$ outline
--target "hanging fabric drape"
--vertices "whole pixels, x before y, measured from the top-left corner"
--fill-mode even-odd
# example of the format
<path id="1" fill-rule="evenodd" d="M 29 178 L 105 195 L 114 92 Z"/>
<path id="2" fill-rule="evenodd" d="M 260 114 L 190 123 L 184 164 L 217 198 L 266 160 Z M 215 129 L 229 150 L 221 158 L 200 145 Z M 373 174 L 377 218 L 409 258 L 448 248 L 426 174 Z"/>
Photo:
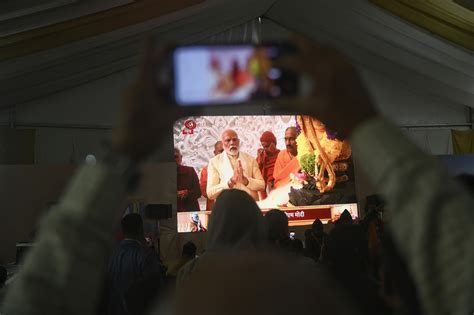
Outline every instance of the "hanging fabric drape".
<path id="1" fill-rule="evenodd" d="M 452 139 L 453 147 L 453 153 L 456 154 L 465 154 L 474 153 L 474 130 L 451 130 Z"/>

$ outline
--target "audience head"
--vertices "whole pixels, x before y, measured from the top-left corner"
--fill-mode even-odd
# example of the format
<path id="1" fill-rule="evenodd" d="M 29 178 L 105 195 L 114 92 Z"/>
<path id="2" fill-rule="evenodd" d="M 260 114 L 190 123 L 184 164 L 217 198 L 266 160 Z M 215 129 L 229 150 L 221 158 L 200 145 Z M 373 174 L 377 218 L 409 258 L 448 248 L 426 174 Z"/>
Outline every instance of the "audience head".
<path id="1" fill-rule="evenodd" d="M 343 224 L 352 224 L 353 222 L 352 216 L 350 213 L 346 208 L 341 214 L 339 219 L 335 222 L 336 225 Z"/>
<path id="2" fill-rule="evenodd" d="M 312 231 L 316 234 L 322 234 L 324 230 L 324 227 L 322 222 L 318 217 L 312 224 Z"/>
<path id="3" fill-rule="evenodd" d="M 222 141 L 217 141 L 214 145 L 214 155 L 217 155 L 223 152 L 224 150 Z"/>
<path id="4" fill-rule="evenodd" d="M 296 140 L 297 136 L 297 131 L 295 127 L 288 127 L 285 132 L 285 138 L 284 138 L 287 151 L 289 152 L 294 156 L 298 155 L 297 154 L 297 144 Z"/>
<path id="5" fill-rule="evenodd" d="M 224 151 L 228 154 L 234 156 L 238 155 L 240 146 L 240 141 L 237 134 L 234 130 L 228 129 L 222 133 L 221 138 L 223 145 Z"/>
<path id="6" fill-rule="evenodd" d="M 127 215 L 123 218 L 121 222 L 122 232 L 126 238 L 141 240 L 142 240 L 144 236 L 143 227 L 143 221 L 140 215 L 136 213 L 132 213 Z"/>
<path id="7" fill-rule="evenodd" d="M 213 208 L 212 214 L 210 218 L 207 239 L 207 251 L 210 252 L 214 251 L 254 248 L 258 246 L 263 239 L 263 233 L 261 212 L 255 201 L 246 192 L 235 189 L 230 190 L 225 190 L 219 195 Z"/>
<path id="8" fill-rule="evenodd" d="M 185 258 L 191 258 L 189 259 L 195 258 L 197 250 L 197 248 L 195 244 L 191 241 L 189 241 L 183 245 L 182 253 L 182 257 Z"/>
<path id="9" fill-rule="evenodd" d="M 288 245 L 289 241 L 288 217 L 284 212 L 277 209 L 272 209 L 266 213 L 263 219 L 264 221 L 264 226 L 267 240 L 270 244 L 282 246 Z"/>
<path id="10" fill-rule="evenodd" d="M 179 287 L 174 305 L 176 315 L 196 313 L 196 304 L 189 301 L 203 301 L 212 296 L 212 302 L 206 303 L 206 314 L 212 315 L 217 314 L 239 315 L 268 314 L 281 315 L 291 313 L 301 315 L 318 314 L 323 315 L 360 314 L 339 286 L 330 279 L 328 274 L 315 267 L 302 261 L 295 264 L 295 258 L 280 252 L 253 251 L 239 252 L 241 251 L 212 256 Z"/>

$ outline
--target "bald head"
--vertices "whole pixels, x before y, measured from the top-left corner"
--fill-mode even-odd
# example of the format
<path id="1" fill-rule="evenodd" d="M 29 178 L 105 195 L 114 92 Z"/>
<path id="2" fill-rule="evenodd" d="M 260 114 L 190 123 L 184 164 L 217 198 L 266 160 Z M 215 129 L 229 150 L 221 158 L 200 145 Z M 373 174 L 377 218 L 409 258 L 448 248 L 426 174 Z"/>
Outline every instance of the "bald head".
<path id="1" fill-rule="evenodd" d="M 297 131 L 295 127 L 288 127 L 285 131 L 285 144 L 287 151 L 291 153 L 294 156 L 298 155 L 297 154 L 297 145 L 296 141 L 297 135 Z"/>
<path id="2" fill-rule="evenodd" d="M 297 131 L 296 127 L 292 126 L 289 127 L 288 126 L 285 130 L 285 133 L 289 131 L 296 134 L 297 132 Z"/>
<path id="3" fill-rule="evenodd" d="M 238 155 L 239 151 L 240 143 L 240 141 L 237 134 L 234 130 L 230 129 L 226 129 L 228 130 L 224 130 L 221 136 L 221 139 L 223 146 L 225 152 L 230 155 Z"/>
<path id="4" fill-rule="evenodd" d="M 214 146 L 214 155 L 217 155 L 223 152 L 224 151 L 223 146 L 223 145 L 222 141 L 217 141 Z"/>

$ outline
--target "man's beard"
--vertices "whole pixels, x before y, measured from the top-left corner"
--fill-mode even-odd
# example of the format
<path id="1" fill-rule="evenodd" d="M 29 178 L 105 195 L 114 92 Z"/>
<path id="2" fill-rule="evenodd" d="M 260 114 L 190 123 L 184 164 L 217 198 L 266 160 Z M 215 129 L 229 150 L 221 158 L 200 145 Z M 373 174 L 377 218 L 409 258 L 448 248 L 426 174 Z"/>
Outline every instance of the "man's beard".
<path id="1" fill-rule="evenodd" d="M 295 153 L 297 152 L 297 149 L 291 146 L 286 146 L 288 152 Z"/>
<path id="2" fill-rule="evenodd" d="M 234 148 L 230 148 L 227 153 L 230 155 L 235 156 L 239 154 L 239 149 L 235 147 Z"/>

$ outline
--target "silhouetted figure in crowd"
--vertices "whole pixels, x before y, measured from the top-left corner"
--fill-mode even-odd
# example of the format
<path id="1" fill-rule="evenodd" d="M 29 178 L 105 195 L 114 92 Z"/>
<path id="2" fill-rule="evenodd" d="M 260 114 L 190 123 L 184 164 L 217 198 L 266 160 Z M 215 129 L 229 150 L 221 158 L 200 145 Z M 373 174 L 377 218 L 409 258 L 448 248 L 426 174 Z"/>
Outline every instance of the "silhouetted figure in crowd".
<path id="1" fill-rule="evenodd" d="M 177 165 L 177 212 L 183 212 L 188 211 L 188 212 L 200 210 L 198 200 L 201 196 L 201 192 L 200 188 L 199 179 L 193 167 L 186 166 L 182 164 L 182 155 L 178 148 L 174 148 L 174 155 L 175 161 Z"/>
<path id="2" fill-rule="evenodd" d="M 203 306 L 197 301 L 205 301 L 205 315 L 240 315 L 245 314 L 254 315 L 261 314 L 284 315 L 288 314 L 303 315 L 336 315 L 349 314 L 353 315 L 364 314 L 358 312 L 357 305 L 345 295 L 343 288 L 339 286 L 329 277 L 328 273 L 312 264 L 308 264 L 295 259 L 292 255 L 288 255 L 283 251 L 242 251 L 216 255 L 210 258 L 178 288 L 173 314 L 182 315 L 199 313 Z M 159 309 L 155 314 L 162 314 Z"/>
<path id="3" fill-rule="evenodd" d="M 175 262 L 172 263 L 168 265 L 167 276 L 170 277 L 176 277 L 179 271 L 186 263 L 190 261 L 196 257 L 197 248 L 195 244 L 191 241 L 189 241 L 183 245 L 181 258 Z"/>
<path id="4" fill-rule="evenodd" d="M 151 306 L 157 305 L 155 302 L 160 296 L 164 288 L 163 283 L 163 278 L 161 273 L 152 273 L 147 275 L 132 283 L 125 293 L 124 299 L 127 315 L 147 315 Z"/>
<path id="5" fill-rule="evenodd" d="M 296 238 L 290 241 L 290 252 L 296 255 L 300 256 L 304 256 L 304 248 L 303 243 L 300 239 L 296 239 Z"/>
<path id="6" fill-rule="evenodd" d="M 281 211 L 277 209 L 272 209 L 266 213 L 263 219 L 266 237 L 266 239 L 269 245 L 278 248 L 284 248 L 289 249 L 291 242 L 289 237 L 288 218 L 285 212 Z"/>
<path id="7" fill-rule="evenodd" d="M 363 229 L 367 244 L 367 257 L 368 267 L 372 275 L 378 279 L 379 277 L 379 273 L 381 254 L 381 245 L 384 234 L 384 224 L 382 220 L 382 215 L 384 204 L 383 199 L 378 195 L 371 195 L 366 197 L 365 217 L 360 221 L 360 225 Z"/>
<path id="8" fill-rule="evenodd" d="M 341 213 L 341 214 L 339 218 L 335 223 L 336 227 L 337 225 L 346 224 L 353 224 L 354 222 L 352 218 L 352 216 L 350 212 L 346 209 Z"/>
<path id="9" fill-rule="evenodd" d="M 334 227 L 329 236 L 324 254 L 325 265 L 329 268 L 333 276 L 350 294 L 363 308 L 365 314 L 386 314 L 387 310 L 383 302 L 378 295 L 379 288 L 375 280 L 368 274 L 366 257 L 367 245 L 362 228 L 356 224 L 351 224 L 343 223 Z"/>
<path id="10" fill-rule="evenodd" d="M 312 228 L 305 231 L 305 255 L 310 258 L 314 259 L 315 261 L 319 260 L 321 256 L 321 252 L 327 240 L 328 236 L 324 231 L 323 224 L 320 219 L 316 219 L 312 224 Z"/>
<path id="11" fill-rule="evenodd" d="M 163 280 L 162 271 L 158 256 L 155 251 L 150 248 L 145 246 L 143 231 L 143 220 L 139 214 L 133 213 L 125 216 L 121 222 L 122 231 L 125 237 L 111 257 L 107 274 L 106 285 L 108 292 L 108 311 L 109 315 L 115 315 L 128 314 L 132 311 L 136 311 L 137 305 L 145 303 L 147 301 L 142 301 L 145 296 L 140 296 L 140 302 L 128 306 L 127 301 L 137 301 L 136 292 L 147 293 L 149 298 L 153 298 L 161 285 Z"/>
<path id="12" fill-rule="evenodd" d="M 206 252 L 199 257 L 191 261 L 187 264 L 179 271 L 177 281 L 178 286 L 186 280 L 190 274 L 204 265 L 209 258 L 223 253 L 244 250 L 255 250 L 261 248 L 264 238 L 262 218 L 261 211 L 253 198 L 247 193 L 241 190 L 235 189 L 222 191 L 217 198 L 210 219 L 206 242 Z"/>
<path id="13" fill-rule="evenodd" d="M 380 273 L 382 292 L 385 301 L 392 310 L 392 314 L 415 315 L 422 314 L 417 290 L 405 260 L 400 254 L 398 249 L 391 236 L 388 232 L 382 241 L 383 246 L 382 247 L 383 251 L 381 262 Z"/>

